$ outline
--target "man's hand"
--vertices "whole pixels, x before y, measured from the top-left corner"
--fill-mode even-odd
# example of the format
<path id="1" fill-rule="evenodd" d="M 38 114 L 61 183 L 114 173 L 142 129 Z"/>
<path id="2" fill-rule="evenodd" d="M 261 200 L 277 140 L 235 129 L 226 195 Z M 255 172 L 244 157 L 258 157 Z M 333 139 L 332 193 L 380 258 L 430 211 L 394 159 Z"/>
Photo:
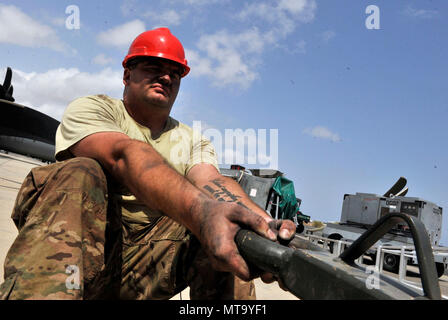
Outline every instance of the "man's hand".
<path id="1" fill-rule="evenodd" d="M 232 203 L 220 201 L 210 200 L 202 198 L 203 203 L 199 213 L 200 219 L 198 239 L 209 257 L 213 268 L 219 271 L 231 272 L 243 280 L 247 281 L 260 276 L 264 282 L 269 283 L 277 280 L 272 274 L 268 273 L 260 275 L 249 269 L 249 266 L 239 253 L 234 240 L 236 233 L 242 228 L 250 229 L 272 241 L 287 242 L 293 238 L 295 233 L 295 226 L 293 222 L 289 220 L 274 220 L 265 218 L 239 205 Z"/>
<path id="2" fill-rule="evenodd" d="M 202 163 L 195 166 L 191 169 L 187 176 L 190 181 L 212 199 L 218 199 L 218 203 L 237 204 L 234 214 L 239 215 L 230 221 L 238 225 L 236 231 L 232 228 L 232 232 L 227 235 L 226 241 L 231 241 L 224 247 L 232 251 L 233 256 L 231 264 L 234 269 L 240 268 L 239 273 L 233 272 L 243 280 L 260 276 L 249 272 L 246 263 L 239 254 L 235 245 L 233 238 L 241 226 L 250 229 L 271 240 L 286 243 L 293 239 L 296 231 L 296 226 L 291 220 L 275 220 L 251 200 L 238 183 L 230 178 L 224 177 L 217 171 L 215 167 L 209 164 Z M 261 275 L 261 279 L 268 284 L 276 280 L 272 274 L 267 273 Z M 251 222 L 255 217 L 258 222 L 260 217 L 264 222 L 242 223 L 242 219 L 246 219 Z M 223 271 L 232 271 L 222 269 L 222 263 L 218 263 L 218 268 Z M 267 227 L 266 223 L 272 231 L 265 231 Z M 246 277 L 249 273 L 249 278 L 243 277 L 242 271 Z M 209 256 L 213 260 L 217 261 L 213 256 Z M 202 214 L 207 215 L 207 211 Z M 216 233 L 211 235 L 216 237 Z M 236 260 L 239 264 L 234 264 Z M 259 226 L 262 226 L 262 232 Z M 271 232 L 275 233 L 274 237 Z M 210 255 L 211 251 L 207 250 Z M 254 215 L 259 217 L 258 219 Z"/>
<path id="3" fill-rule="evenodd" d="M 295 234 L 296 228 L 295 224 L 290 220 L 276 220 L 272 219 L 269 223 L 270 228 L 277 234 L 277 241 L 282 244 L 286 245 L 293 239 Z M 288 291 L 288 289 L 284 286 L 280 280 L 276 278 L 273 274 L 269 273 L 265 273 L 260 276 L 261 280 L 265 283 L 271 283 L 278 280 L 279 285 L 283 290 Z"/>
<path id="4" fill-rule="evenodd" d="M 198 215 L 200 220 L 199 227 L 199 234 L 196 234 L 203 248 L 209 256 L 213 268 L 219 271 L 232 272 L 243 280 L 247 281 L 259 276 L 251 273 L 247 264 L 239 253 L 234 240 L 235 236 L 239 229 L 244 228 L 250 229 L 271 240 L 275 241 L 277 237 L 264 218 L 241 206 L 233 203 L 202 198 Z"/>
<path id="5" fill-rule="evenodd" d="M 296 232 L 296 227 L 293 221 L 289 220 L 285 220 L 279 219 L 276 220 L 267 218 L 269 226 L 277 236 L 277 241 L 282 244 L 286 245 L 290 244 L 288 243 L 293 239 Z"/>

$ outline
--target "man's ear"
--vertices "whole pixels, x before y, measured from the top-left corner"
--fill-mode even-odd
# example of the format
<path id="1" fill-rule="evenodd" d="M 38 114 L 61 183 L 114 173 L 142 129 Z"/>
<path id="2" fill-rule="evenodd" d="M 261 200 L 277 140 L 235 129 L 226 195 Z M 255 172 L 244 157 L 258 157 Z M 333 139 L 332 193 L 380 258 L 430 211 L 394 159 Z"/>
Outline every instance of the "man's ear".
<path id="1" fill-rule="evenodd" d="M 124 70 L 123 77 L 123 84 L 126 85 L 127 85 L 130 79 L 130 72 L 129 68 L 125 68 Z"/>

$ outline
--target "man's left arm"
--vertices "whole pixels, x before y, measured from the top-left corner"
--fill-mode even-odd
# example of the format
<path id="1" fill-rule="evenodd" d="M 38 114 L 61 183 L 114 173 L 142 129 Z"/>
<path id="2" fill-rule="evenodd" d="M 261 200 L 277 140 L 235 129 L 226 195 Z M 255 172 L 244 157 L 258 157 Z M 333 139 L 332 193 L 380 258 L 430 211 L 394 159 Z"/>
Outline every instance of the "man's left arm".
<path id="1" fill-rule="evenodd" d="M 187 179 L 191 182 L 205 194 L 210 197 L 216 200 L 236 203 L 262 216 L 268 223 L 275 220 L 260 207 L 252 201 L 237 182 L 231 178 L 222 176 L 213 165 L 205 163 L 200 163 L 191 168 L 187 175 Z M 280 238 L 287 240 L 291 239 L 294 236 L 296 228 L 294 223 L 289 220 L 284 220 L 278 228 Z"/>
<path id="2" fill-rule="evenodd" d="M 213 165 L 206 163 L 200 163 L 193 166 L 188 173 L 186 178 L 206 195 L 219 201 L 234 202 L 260 215 L 270 224 L 272 228 L 278 231 L 278 236 L 285 241 L 289 241 L 294 237 L 296 230 L 295 224 L 290 220 L 275 220 L 261 208 L 253 202 L 236 181 L 228 177 L 223 177 Z M 284 285 L 272 274 L 268 273 L 264 273 L 259 276 L 264 283 L 271 283 L 278 280 L 279 285 L 283 290 L 288 291 Z"/>

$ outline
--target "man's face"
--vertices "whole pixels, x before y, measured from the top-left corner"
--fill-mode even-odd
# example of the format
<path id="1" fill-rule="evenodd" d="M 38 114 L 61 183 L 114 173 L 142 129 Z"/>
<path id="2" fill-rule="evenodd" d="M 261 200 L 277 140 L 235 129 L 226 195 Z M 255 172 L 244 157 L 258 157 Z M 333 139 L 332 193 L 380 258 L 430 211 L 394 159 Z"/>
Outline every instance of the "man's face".
<path id="1" fill-rule="evenodd" d="M 164 108 L 171 108 L 178 94 L 181 79 L 182 67 L 178 64 L 165 59 L 153 58 L 145 59 L 134 66 L 125 69 L 123 81 L 127 87 L 127 94 L 141 103 Z"/>

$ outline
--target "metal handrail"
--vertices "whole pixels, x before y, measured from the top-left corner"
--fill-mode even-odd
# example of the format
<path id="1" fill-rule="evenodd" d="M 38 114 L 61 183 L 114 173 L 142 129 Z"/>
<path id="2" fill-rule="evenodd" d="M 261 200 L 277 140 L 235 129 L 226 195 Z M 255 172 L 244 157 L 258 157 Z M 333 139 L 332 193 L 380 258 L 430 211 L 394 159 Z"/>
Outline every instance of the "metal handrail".
<path id="1" fill-rule="evenodd" d="M 422 286 L 425 297 L 432 299 L 441 299 L 441 295 L 435 263 L 429 238 L 424 225 L 421 221 L 414 217 L 401 213 L 389 213 L 381 218 L 369 229 L 365 232 L 348 248 L 339 256 L 342 260 L 349 264 L 353 263 L 357 259 L 362 255 L 398 223 L 404 222 L 409 226 L 413 239 L 420 270 Z"/>

